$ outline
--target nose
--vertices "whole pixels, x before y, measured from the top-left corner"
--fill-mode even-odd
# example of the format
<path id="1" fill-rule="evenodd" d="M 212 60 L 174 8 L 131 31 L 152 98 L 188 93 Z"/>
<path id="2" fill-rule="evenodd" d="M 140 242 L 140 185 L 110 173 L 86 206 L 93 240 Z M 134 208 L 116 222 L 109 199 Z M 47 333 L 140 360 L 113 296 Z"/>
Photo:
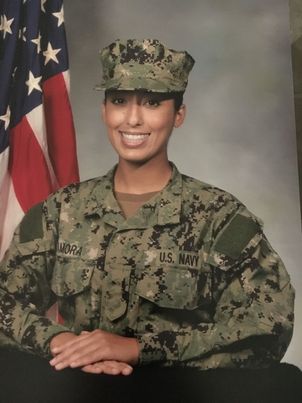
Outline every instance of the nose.
<path id="1" fill-rule="evenodd" d="M 141 109 L 141 105 L 136 102 L 130 102 L 128 106 L 126 120 L 127 118 L 127 123 L 130 127 L 134 127 L 142 125 L 143 121 L 143 118 Z"/>

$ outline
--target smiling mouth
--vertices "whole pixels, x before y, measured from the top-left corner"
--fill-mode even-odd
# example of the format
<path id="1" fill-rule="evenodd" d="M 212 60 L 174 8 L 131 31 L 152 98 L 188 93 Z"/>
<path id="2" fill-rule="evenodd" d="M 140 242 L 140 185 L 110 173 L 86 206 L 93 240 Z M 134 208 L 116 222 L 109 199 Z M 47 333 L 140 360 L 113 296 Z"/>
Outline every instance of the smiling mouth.
<path id="1" fill-rule="evenodd" d="M 149 137 L 150 133 L 138 133 L 122 132 L 122 131 L 120 132 L 123 142 L 129 145 L 139 145 L 141 144 Z"/>

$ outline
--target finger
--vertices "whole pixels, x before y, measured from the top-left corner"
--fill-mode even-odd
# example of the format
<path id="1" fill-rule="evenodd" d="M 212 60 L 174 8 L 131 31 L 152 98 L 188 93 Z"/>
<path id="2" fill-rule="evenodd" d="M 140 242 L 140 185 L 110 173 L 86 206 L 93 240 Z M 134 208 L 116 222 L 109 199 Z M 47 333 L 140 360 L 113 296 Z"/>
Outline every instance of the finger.
<path id="1" fill-rule="evenodd" d="M 126 363 L 115 361 L 110 361 L 102 361 L 104 373 L 115 375 L 119 374 L 128 375 L 133 371 L 133 368 L 129 365 Z M 98 365 L 98 363 L 95 364 Z"/>
<path id="2" fill-rule="evenodd" d="M 57 354 L 58 354 L 71 347 L 86 338 L 89 337 L 90 333 L 89 332 L 85 332 L 85 333 L 82 334 L 82 333 L 71 340 L 67 341 L 66 343 L 62 343 L 61 345 L 53 347 L 52 349 L 52 353 Z"/>
<path id="3" fill-rule="evenodd" d="M 54 358 L 50 362 L 50 364 L 59 370 L 63 369 L 69 366 L 72 368 L 82 367 L 82 366 L 94 363 L 102 360 L 103 356 L 100 347 L 96 344 L 88 342 L 84 344 L 78 344 L 70 347 L 63 352 L 59 354 Z"/>
<path id="4" fill-rule="evenodd" d="M 82 371 L 87 373 L 98 374 L 117 375 L 118 375 L 122 372 L 117 368 L 102 364 L 94 365 L 96 364 L 90 364 L 92 365 L 88 365 L 81 368 Z"/>
<path id="5" fill-rule="evenodd" d="M 73 368 L 81 367 L 85 365 L 91 364 L 102 360 L 103 359 L 103 355 L 101 350 L 99 346 L 94 344 L 91 344 L 82 349 L 76 351 L 72 353 L 69 357 L 70 367 Z"/>
<path id="6" fill-rule="evenodd" d="M 50 362 L 51 366 L 56 366 L 59 364 L 68 363 L 68 366 L 71 362 L 75 362 L 79 359 L 84 356 L 90 355 L 97 349 L 97 345 L 94 342 L 90 335 L 84 335 L 82 336 L 77 336 L 77 340 L 72 343 L 65 344 L 64 349 L 60 349 L 63 351 L 58 352 L 54 358 Z M 102 357 L 97 357 L 93 356 L 84 362 L 79 363 L 79 365 L 84 365 L 88 364 L 92 362 L 100 361 Z M 89 363 L 89 359 L 93 359 Z"/>
<path id="7" fill-rule="evenodd" d="M 129 366 L 128 366 L 122 369 L 122 375 L 126 376 L 130 375 L 133 371 L 133 367 Z"/>
<path id="8" fill-rule="evenodd" d="M 111 351 L 110 347 L 109 347 L 103 332 L 99 331 L 94 331 L 90 333 L 88 337 L 79 339 L 77 343 L 73 343 L 70 347 L 68 347 L 64 353 L 63 359 L 64 361 L 67 356 L 69 361 L 72 368 L 81 367 L 85 365 L 102 361 L 110 359 Z"/>
<path id="9" fill-rule="evenodd" d="M 84 372 L 96 374 L 100 374 L 102 373 L 110 375 L 124 375 L 126 376 L 131 374 L 133 370 L 133 368 L 129 365 L 125 363 L 113 361 L 102 361 L 104 362 L 100 362 L 82 367 L 81 370 Z"/>
<path id="10" fill-rule="evenodd" d="M 101 365 L 89 364 L 90 365 L 83 366 L 81 369 L 83 372 L 95 374 L 99 374 L 103 373 L 103 367 Z"/>

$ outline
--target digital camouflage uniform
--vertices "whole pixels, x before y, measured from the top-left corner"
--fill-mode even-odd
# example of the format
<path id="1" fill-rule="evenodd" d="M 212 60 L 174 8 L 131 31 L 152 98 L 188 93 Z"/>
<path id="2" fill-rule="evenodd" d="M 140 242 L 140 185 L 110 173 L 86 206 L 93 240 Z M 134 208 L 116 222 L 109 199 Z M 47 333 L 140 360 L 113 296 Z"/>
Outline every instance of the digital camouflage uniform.
<path id="1" fill-rule="evenodd" d="M 114 170 L 110 171 L 106 176 L 66 187 L 29 211 L 16 232 L 12 244 L 1 265 L 0 278 L 0 328 L 3 333 L 21 344 L 24 348 L 44 356 L 49 356 L 49 340 L 61 331 L 71 330 L 77 333 L 98 328 L 118 334 L 137 338 L 140 346 L 140 364 L 158 361 L 163 365 L 178 365 L 195 366 L 201 369 L 220 367 L 261 367 L 281 359 L 291 339 L 293 324 L 293 292 L 288 275 L 279 257 L 273 250 L 264 235 L 259 221 L 233 196 L 223 191 L 181 174 L 173 167 L 173 176 L 167 186 L 151 200 L 141 207 L 134 216 L 125 219 L 114 196 L 112 187 Z M 54 323 L 43 315 L 54 301 L 58 301 L 63 324 Z"/>

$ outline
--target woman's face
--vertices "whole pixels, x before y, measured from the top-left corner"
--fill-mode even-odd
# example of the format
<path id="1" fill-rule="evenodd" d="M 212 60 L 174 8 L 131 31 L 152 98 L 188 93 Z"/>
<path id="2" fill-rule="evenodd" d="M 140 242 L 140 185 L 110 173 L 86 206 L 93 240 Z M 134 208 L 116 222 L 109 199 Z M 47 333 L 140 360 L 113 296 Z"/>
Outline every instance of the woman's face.
<path id="1" fill-rule="evenodd" d="M 162 161 L 163 159 L 167 160 L 167 147 L 168 141 L 174 127 L 179 127 L 183 122 L 185 115 L 185 109 L 184 105 L 176 112 L 173 99 L 162 99 L 161 94 L 151 93 L 144 93 L 133 91 L 114 91 L 107 95 L 106 100 L 102 106 L 102 115 L 108 131 L 109 140 L 121 159 L 131 162 L 139 163 L 143 163 L 155 158 Z"/>

